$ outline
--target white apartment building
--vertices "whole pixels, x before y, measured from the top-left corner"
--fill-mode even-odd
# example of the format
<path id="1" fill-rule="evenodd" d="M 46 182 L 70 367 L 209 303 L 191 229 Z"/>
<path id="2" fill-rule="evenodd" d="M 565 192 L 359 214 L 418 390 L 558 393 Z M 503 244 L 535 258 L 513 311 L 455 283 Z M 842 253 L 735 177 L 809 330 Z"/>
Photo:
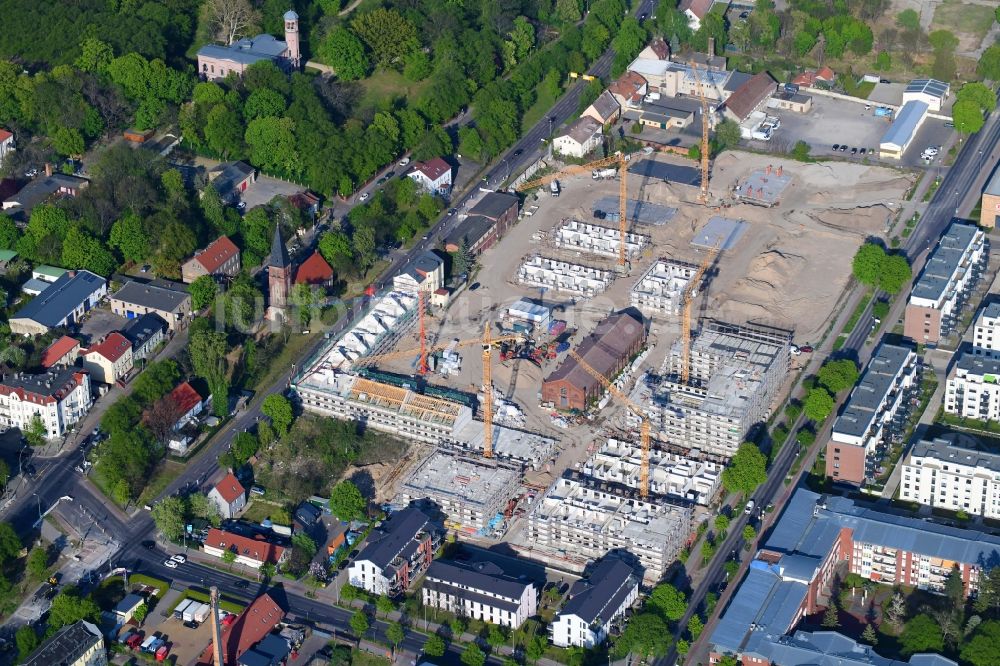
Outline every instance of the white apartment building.
<path id="1" fill-rule="evenodd" d="M 912 347 L 882 343 L 875 352 L 834 423 L 830 441 L 827 445 L 826 466 L 828 476 L 835 480 L 859 485 L 873 475 L 885 449 L 886 427 L 900 411 L 907 401 L 907 389 L 914 385 L 917 372 L 917 355 Z"/>
<path id="2" fill-rule="evenodd" d="M 1000 359 L 966 353 L 961 356 L 949 375 L 947 381 L 943 408 L 946 413 L 958 416 L 980 420 L 1000 420 Z"/>
<path id="3" fill-rule="evenodd" d="M 952 330 L 969 292 L 980 276 L 987 260 L 987 249 L 984 232 L 974 225 L 957 223 L 952 224 L 941 238 L 912 288 L 905 312 L 904 335 L 919 343 L 935 344 Z"/>
<path id="4" fill-rule="evenodd" d="M 924 440 L 916 443 L 904 460 L 900 488 L 900 498 L 922 504 L 994 519 L 1000 518 L 1000 454 L 957 445 L 945 438 L 937 438 L 930 441 Z"/>
<path id="5" fill-rule="evenodd" d="M 516 629 L 526 620 L 537 613 L 538 590 L 531 581 L 519 579 L 505 573 L 501 567 L 491 561 L 468 564 L 452 561 L 439 560 L 432 563 L 426 573 L 422 589 L 422 603 L 457 615 Z"/>
<path id="6" fill-rule="evenodd" d="M 86 415 L 92 404 L 90 374 L 76 367 L 64 367 L 41 374 L 17 373 L 0 378 L 0 425 L 25 431 L 38 414 L 45 426 L 48 438 L 61 437 L 76 423 Z"/>
<path id="7" fill-rule="evenodd" d="M 607 638 L 612 625 L 620 621 L 628 609 L 637 601 L 640 579 L 633 569 L 622 560 L 615 558 L 604 558 L 593 570 L 587 578 L 574 584 L 570 591 L 569 601 L 565 604 L 549 628 L 550 637 L 555 646 L 592 648 L 603 643 Z"/>
<path id="8" fill-rule="evenodd" d="M 432 560 L 434 545 L 430 522 L 427 516 L 417 509 L 410 507 L 394 513 L 370 534 L 365 546 L 355 559 L 348 570 L 348 577 L 351 584 L 374 594 L 396 596 L 406 591 L 412 582 L 424 572 Z"/>
<path id="9" fill-rule="evenodd" d="M 645 314 L 656 316 L 660 315 L 673 316 L 680 314 L 683 293 L 698 268 L 689 264 L 658 258 L 639 279 L 630 291 L 630 304 L 639 309 Z"/>
<path id="10" fill-rule="evenodd" d="M 980 312 L 974 324 L 973 331 L 973 346 L 971 352 L 975 355 L 994 357 L 1000 357 L 1000 302 L 994 301 L 986 305 Z"/>

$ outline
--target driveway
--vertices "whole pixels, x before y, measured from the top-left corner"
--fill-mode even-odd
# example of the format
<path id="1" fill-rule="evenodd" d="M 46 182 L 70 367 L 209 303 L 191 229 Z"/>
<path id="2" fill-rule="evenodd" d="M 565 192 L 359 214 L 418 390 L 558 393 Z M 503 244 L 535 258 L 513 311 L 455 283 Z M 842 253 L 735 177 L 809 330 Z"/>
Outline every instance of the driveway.
<path id="1" fill-rule="evenodd" d="M 126 324 L 126 320 L 110 311 L 105 306 L 90 310 L 86 316 L 86 320 L 81 323 L 79 329 L 79 336 L 83 345 L 93 344 L 100 341 L 109 333 L 122 328 Z"/>
<path id="2" fill-rule="evenodd" d="M 275 196 L 288 196 L 306 190 L 303 186 L 273 178 L 269 176 L 260 175 L 256 181 L 242 195 L 242 199 L 246 204 L 248 210 L 269 203 Z"/>

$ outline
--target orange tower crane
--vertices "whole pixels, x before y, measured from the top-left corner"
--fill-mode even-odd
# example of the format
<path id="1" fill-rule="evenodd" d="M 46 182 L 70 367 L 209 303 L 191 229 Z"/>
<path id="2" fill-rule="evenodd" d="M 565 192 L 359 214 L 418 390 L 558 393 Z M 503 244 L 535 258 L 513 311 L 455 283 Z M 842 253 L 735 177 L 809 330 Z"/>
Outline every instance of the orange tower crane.
<path id="1" fill-rule="evenodd" d="M 608 391 L 622 402 L 625 406 L 641 419 L 640 434 L 641 452 L 640 467 L 639 493 L 642 499 L 647 499 L 649 492 L 649 463 L 651 443 L 651 427 L 650 420 L 647 414 L 604 376 L 584 361 L 576 351 L 571 349 L 567 353 L 574 358 L 580 367 L 597 379 Z"/>
<path id="2" fill-rule="evenodd" d="M 700 150 L 701 154 L 701 189 L 699 195 L 699 199 L 703 204 L 708 205 L 709 187 L 709 138 L 710 126 L 708 105 L 701 79 L 701 70 L 697 63 L 690 61 L 689 65 L 692 71 L 695 82 L 696 94 L 701 104 L 702 130 Z"/>
<path id="3" fill-rule="evenodd" d="M 718 250 L 721 240 L 706 252 L 706 256 L 690 279 L 682 294 L 682 325 L 681 329 L 682 341 L 682 358 L 681 379 L 683 385 L 688 385 L 690 374 L 691 316 L 692 305 L 697 287 L 708 268 L 711 264 Z"/>
<path id="4" fill-rule="evenodd" d="M 523 183 L 515 187 L 516 191 L 525 191 L 546 185 L 561 177 L 581 174 L 598 168 L 617 164 L 619 169 L 619 219 L 620 241 L 618 264 L 623 268 L 626 264 L 627 212 L 627 165 L 628 159 L 622 152 L 618 151 L 614 155 L 581 165 L 569 165 L 558 171 Z"/>

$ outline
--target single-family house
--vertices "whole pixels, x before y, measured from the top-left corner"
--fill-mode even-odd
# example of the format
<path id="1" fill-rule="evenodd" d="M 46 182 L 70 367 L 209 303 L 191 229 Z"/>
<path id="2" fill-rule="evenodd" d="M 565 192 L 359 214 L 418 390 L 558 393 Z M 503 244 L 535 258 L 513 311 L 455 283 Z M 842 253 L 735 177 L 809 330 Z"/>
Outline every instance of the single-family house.
<path id="1" fill-rule="evenodd" d="M 289 204 L 297 209 L 306 213 L 313 219 L 317 216 L 320 210 L 320 196 L 310 191 L 306 190 L 291 195 L 287 197 Z"/>
<path id="2" fill-rule="evenodd" d="M 299 31 L 299 17 L 294 11 L 290 10 L 283 15 L 285 40 L 281 41 L 269 34 L 260 34 L 255 37 L 245 37 L 225 46 L 214 44 L 203 45 L 197 52 L 197 69 L 199 77 L 203 80 L 221 80 L 232 74 L 242 76 L 248 67 L 259 62 L 271 62 L 285 71 L 296 69 L 300 66 L 301 57 Z"/>
<path id="3" fill-rule="evenodd" d="M 80 355 L 83 367 L 91 373 L 94 381 L 106 384 L 113 384 L 127 375 L 133 369 L 133 359 L 131 342 L 119 332 L 111 332 L 98 344 L 80 350 Z"/>
<path id="4" fill-rule="evenodd" d="M 407 175 L 425 190 L 432 193 L 445 195 L 450 191 L 452 184 L 452 168 L 442 157 L 436 157 L 426 161 L 415 163 Z"/>
<path id="5" fill-rule="evenodd" d="M 233 161 L 220 164 L 208 171 L 209 182 L 216 190 L 223 202 L 235 203 L 240 200 L 241 196 L 256 181 L 257 173 L 253 167 L 243 161 Z"/>
<path id="6" fill-rule="evenodd" d="M 88 179 L 60 173 L 53 173 L 50 165 L 46 165 L 46 174 L 35 179 L 26 185 L 14 194 L 4 199 L 2 206 L 4 210 L 11 212 L 20 211 L 26 216 L 30 215 L 31 209 L 53 197 L 69 196 L 76 197 L 89 183 Z"/>
<path id="7" fill-rule="evenodd" d="M 766 72 L 760 72 L 749 79 L 732 94 L 724 103 L 725 116 L 741 124 L 755 112 L 764 108 L 776 89 L 776 81 Z"/>
<path id="8" fill-rule="evenodd" d="M 230 472 L 210 490 L 207 496 L 218 507 L 223 518 L 231 519 L 236 517 L 246 505 L 246 490 L 233 473 Z"/>
<path id="9" fill-rule="evenodd" d="M 211 528 L 203 544 L 203 549 L 206 554 L 221 558 L 226 551 L 233 552 L 236 556 L 235 562 L 254 569 L 258 569 L 266 563 L 278 565 L 284 562 L 290 554 L 289 550 L 279 545 L 267 541 L 263 536 L 249 537 L 216 528 Z"/>
<path id="10" fill-rule="evenodd" d="M 296 532 L 301 531 L 310 531 L 319 522 L 322 517 L 322 510 L 314 504 L 308 501 L 304 501 L 298 505 L 293 515 L 293 527 Z"/>
<path id="11" fill-rule="evenodd" d="M 157 348 L 167 337 L 168 326 L 166 321 L 157 314 L 150 312 L 129 321 L 120 332 L 132 343 L 133 363 L 137 360 L 149 358 Z"/>
<path id="12" fill-rule="evenodd" d="M 183 282 L 190 283 L 204 275 L 235 277 L 240 272 L 240 252 L 236 245 L 226 236 L 221 236 L 202 250 L 196 252 L 194 256 L 183 264 L 181 268 Z"/>
<path id="13" fill-rule="evenodd" d="M 186 380 L 174 388 L 168 396 L 175 406 L 178 417 L 172 429 L 176 431 L 181 429 L 201 414 L 205 406 L 205 401 L 199 392 L 190 385 Z"/>
<path id="14" fill-rule="evenodd" d="M 603 125 L 607 125 L 618 120 L 621 114 L 621 107 L 618 101 L 615 97 L 609 90 L 605 90 L 592 104 L 585 109 L 581 115 L 592 118 Z"/>
<path id="15" fill-rule="evenodd" d="M 296 270 L 294 281 L 295 284 L 304 284 L 325 287 L 332 285 L 334 277 L 334 271 L 318 251 L 314 251 Z"/>
<path id="16" fill-rule="evenodd" d="M 553 150 L 557 153 L 571 157 L 582 158 L 600 146 L 602 139 L 602 124 L 590 116 L 582 116 L 569 125 L 564 132 L 553 139 Z"/>
<path id="17" fill-rule="evenodd" d="M 49 287 L 18 311 L 8 322 L 13 333 L 23 335 L 41 335 L 54 328 L 74 326 L 81 316 L 95 306 L 107 293 L 107 283 L 104 278 L 85 270 L 66 272 Z"/>
<path id="18" fill-rule="evenodd" d="M 656 37 L 639 53 L 638 57 L 642 58 L 666 61 L 670 59 L 670 48 L 668 43 L 661 37 Z"/>
<path id="19" fill-rule="evenodd" d="M 609 85 L 607 91 L 610 92 L 621 107 L 638 107 L 642 102 L 649 90 L 648 81 L 640 74 L 633 71 L 626 71 L 616 80 Z"/>
<path id="20" fill-rule="evenodd" d="M 71 337 L 64 335 L 50 344 L 43 352 L 40 363 L 42 367 L 47 370 L 54 367 L 70 366 L 75 364 L 81 347 L 79 341 Z"/>
<path id="21" fill-rule="evenodd" d="M 14 137 L 12 133 L 6 129 L 0 128 L 0 164 L 5 159 L 7 155 L 14 151 Z"/>
<path id="22" fill-rule="evenodd" d="M 715 0 L 682 0 L 678 6 L 678 10 L 686 16 L 690 27 L 692 31 L 697 31 L 701 26 L 702 21 L 712 8 Z"/>
<path id="23" fill-rule="evenodd" d="M 136 611 L 141 605 L 145 603 L 145 599 L 140 594 L 130 593 L 123 598 L 115 607 L 113 611 L 117 624 L 122 625 L 128 623 L 133 617 Z"/>
<path id="24" fill-rule="evenodd" d="M 832 85 L 836 78 L 834 71 L 826 65 L 816 70 L 806 70 L 792 79 L 791 83 L 801 87 L 814 87 L 818 85 L 827 86 Z"/>
<path id="25" fill-rule="evenodd" d="M 442 287 L 444 272 L 444 263 L 438 255 L 430 251 L 423 251 L 413 258 L 393 280 L 394 289 L 402 291 L 419 292 L 417 291 L 433 292 Z"/>
<path id="26" fill-rule="evenodd" d="M 519 201 L 518 196 L 501 192 L 489 192 L 471 209 L 466 219 L 449 234 L 445 241 L 445 250 L 453 253 L 460 249 L 464 241 L 472 253 L 480 253 L 493 245 L 517 220 Z"/>
<path id="27" fill-rule="evenodd" d="M 110 305 L 113 312 L 128 319 L 134 319 L 148 313 L 154 313 L 161 317 L 173 332 L 185 328 L 191 315 L 191 298 L 183 286 L 163 280 L 147 283 L 133 281 L 127 283 L 111 296 Z"/>

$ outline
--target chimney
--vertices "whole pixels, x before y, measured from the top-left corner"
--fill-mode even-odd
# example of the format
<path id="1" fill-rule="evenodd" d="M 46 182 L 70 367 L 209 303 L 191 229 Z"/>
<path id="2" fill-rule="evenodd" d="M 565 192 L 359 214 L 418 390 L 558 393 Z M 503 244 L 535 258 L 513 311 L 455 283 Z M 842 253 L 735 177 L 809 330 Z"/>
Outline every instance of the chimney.
<path id="1" fill-rule="evenodd" d="M 217 586 L 211 586 L 210 591 L 211 619 L 211 630 L 213 645 L 213 650 L 214 666 L 225 666 L 225 659 L 222 638 L 221 624 L 219 616 L 218 600 L 219 594 Z"/>
<path id="2" fill-rule="evenodd" d="M 711 57 L 715 55 L 715 41 L 714 37 L 708 37 L 707 55 Z"/>
<path id="3" fill-rule="evenodd" d="M 53 168 L 51 163 L 46 161 L 45 165 L 44 170 L 46 177 L 51 177 L 53 174 Z"/>

